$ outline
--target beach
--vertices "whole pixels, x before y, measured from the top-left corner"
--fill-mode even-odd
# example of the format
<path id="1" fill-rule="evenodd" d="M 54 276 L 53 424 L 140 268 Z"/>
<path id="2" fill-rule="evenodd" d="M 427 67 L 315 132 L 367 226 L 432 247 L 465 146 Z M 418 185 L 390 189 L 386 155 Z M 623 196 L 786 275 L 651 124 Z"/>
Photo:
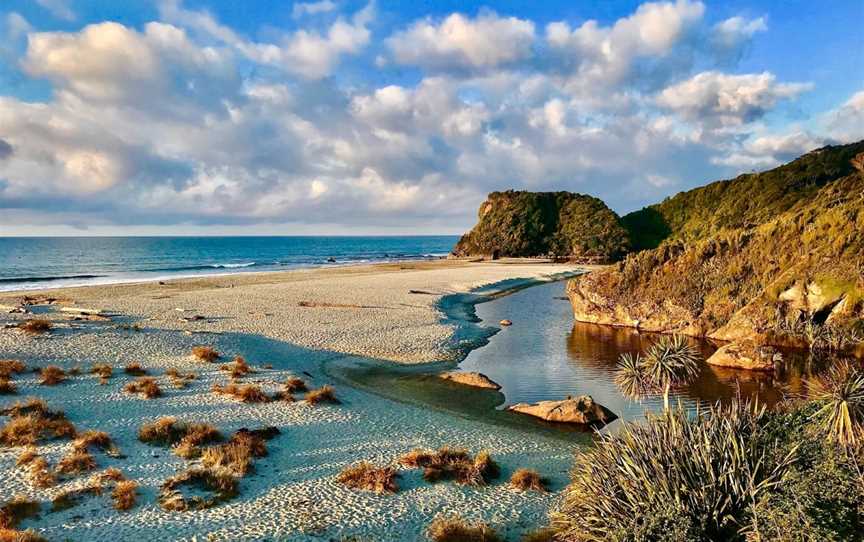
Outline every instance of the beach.
<path id="1" fill-rule="evenodd" d="M 328 365 L 377 362 L 406 365 L 459 360 L 461 344 L 472 334 L 445 318 L 438 305 L 444 296 L 464 294 L 483 286 L 486 295 L 564 277 L 578 270 L 574 265 L 518 262 L 472 262 L 439 260 L 237 275 L 132 284 L 93 286 L 26 293 L 57 298 L 53 304 L 33 308 L 54 322 L 50 332 L 33 336 L 13 328 L 0 329 L 0 358 L 20 359 L 30 367 L 80 367 L 81 373 L 56 386 L 39 386 L 36 373 L 17 375 L 18 395 L 0 397 L 0 406 L 28 397 L 42 397 L 80 429 L 106 430 L 126 456 L 122 460 L 95 453 L 99 468 L 115 467 L 141 484 L 138 506 L 124 513 L 112 509 L 107 496 L 89 498 L 68 510 L 49 512 L 52 497 L 88 482 L 85 474 L 46 489 L 35 489 L 15 460 L 22 449 L 0 448 L 0 489 L 5 497 L 22 495 L 44 503 L 41 517 L 23 522 L 50 540 L 216 539 L 221 540 L 422 540 L 427 526 L 438 514 L 457 513 L 469 519 L 482 519 L 512 540 L 543 524 L 572 464 L 575 443 L 391 399 L 333 380 Z M 226 436 L 242 427 L 276 426 L 282 433 L 268 443 L 269 455 L 255 461 L 254 471 L 240 481 L 240 496 L 206 511 L 168 512 L 157 506 L 157 495 L 163 480 L 197 463 L 137 440 L 139 426 L 163 416 L 215 424 Z M 335 480 L 341 469 L 359 461 L 395 466 L 399 456 L 415 448 L 437 448 L 444 445 L 489 451 L 503 470 L 498 482 L 474 489 L 449 482 L 425 483 L 419 470 L 400 467 L 399 492 L 385 496 L 345 487 Z M 189 355 L 194 346 L 209 345 L 221 353 L 223 362 L 242 355 L 255 371 L 241 379 L 274 394 L 288 376 L 301 376 L 312 388 L 334 383 L 340 404 L 312 406 L 303 401 L 246 403 L 211 392 L 212 385 L 228 381 L 219 364 L 202 363 Z M 163 397 L 147 400 L 121 391 L 130 378 L 121 367 L 138 361 L 162 387 Z M 511 472 L 522 467 L 535 469 L 550 480 L 551 493 L 519 492 L 506 486 Z M 68 440 L 44 443 L 38 450 L 52 465 L 71 448 Z M 110 319 L 76 320 L 60 306 L 97 309 L 111 315 Z M 185 389 L 175 389 L 164 373 L 168 368 L 198 375 Z M 115 373 L 105 386 L 87 372 L 93 363 L 112 364 Z M 0 305 L 13 305 L 24 293 L 0 293 Z M 2 323 L 13 323 L 31 315 L 2 314 Z"/>

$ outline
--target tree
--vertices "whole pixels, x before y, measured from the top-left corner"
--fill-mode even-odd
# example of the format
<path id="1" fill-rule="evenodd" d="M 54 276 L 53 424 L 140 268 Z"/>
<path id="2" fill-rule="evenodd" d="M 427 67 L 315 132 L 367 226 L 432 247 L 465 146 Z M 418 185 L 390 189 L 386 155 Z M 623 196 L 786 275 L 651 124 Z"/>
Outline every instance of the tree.
<path id="1" fill-rule="evenodd" d="M 680 386 L 689 383 L 699 374 L 701 357 L 696 349 L 692 347 L 684 336 L 676 335 L 663 337 L 648 348 L 644 355 L 624 353 L 620 358 L 615 376 L 615 382 L 625 395 L 634 398 L 639 398 L 650 393 L 663 393 L 664 409 L 669 410 L 669 393 L 673 387 Z"/>

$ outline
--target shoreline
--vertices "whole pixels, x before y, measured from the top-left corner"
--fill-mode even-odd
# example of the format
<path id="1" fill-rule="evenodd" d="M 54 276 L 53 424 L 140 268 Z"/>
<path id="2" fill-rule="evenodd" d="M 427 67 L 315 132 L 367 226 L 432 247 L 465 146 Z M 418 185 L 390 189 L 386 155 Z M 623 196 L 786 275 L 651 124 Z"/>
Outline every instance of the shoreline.
<path id="1" fill-rule="evenodd" d="M 436 305 L 443 296 L 472 292 L 514 279 L 540 279 L 574 268 L 552 264 L 506 264 L 441 261 L 183 280 L 161 285 L 153 283 L 45 291 L 69 304 L 105 309 L 120 315 L 108 321 L 77 321 L 61 313 L 49 313 L 56 326 L 45 336 L 28 336 L 16 329 L 0 329 L 0 358 L 22 359 L 29 367 L 81 367 L 82 373 L 55 387 L 40 386 L 33 372 L 15 376 L 19 395 L 0 399 L 2 405 L 32 396 L 44 397 L 52 408 L 63 409 L 78 428 L 107 431 L 124 452 L 125 460 L 96 455 L 99 468 L 115 466 L 142 485 L 138 507 L 120 514 L 95 499 L 61 512 L 47 512 L 22 524 L 51 539 L 125 540 L 209 537 L 215 540 L 266 539 L 316 540 L 334 538 L 418 540 L 437 513 L 457 513 L 496 524 L 510 541 L 545 523 L 548 511 L 567 482 L 576 442 L 548 432 L 520 428 L 384 397 L 361 387 L 343 384 L 325 370 L 337 363 L 356 364 L 377 360 L 410 371 L 424 371 L 430 361 L 456 362 L 451 343 L 455 334 Z M 137 441 L 139 425 L 165 415 L 191 421 L 206 420 L 227 434 L 242 427 L 277 426 L 283 433 L 267 445 L 271 455 L 256 462 L 256 472 L 241 481 L 239 497 L 210 510 L 180 513 L 163 511 L 156 503 L 158 488 L 165 479 L 196 463 Z M 417 471 L 398 467 L 401 491 L 388 497 L 350 489 L 335 482 L 340 470 L 359 461 L 394 465 L 398 456 L 416 448 L 435 448 L 446 445 L 465 447 L 475 453 L 487 448 L 502 467 L 502 479 L 482 489 L 424 482 Z M 272 394 L 289 375 L 301 376 L 313 387 L 334 383 L 341 405 L 311 407 L 303 402 L 242 403 L 211 392 L 211 385 L 226 382 L 219 365 L 196 362 L 188 355 L 193 345 L 212 345 L 228 359 L 242 354 L 256 371 L 242 380 Z M 14 465 L 20 449 L 0 448 L 0 493 L 22 495 L 46 503 L 63 491 L 81 487 L 87 476 L 75 477 L 47 490 L 33 487 L 23 469 Z M 163 397 L 146 401 L 121 391 L 131 378 L 122 374 L 123 364 L 139 361 L 164 389 Z M 505 481 L 516 468 L 533 468 L 550 479 L 553 491 L 544 495 L 510 490 Z M 71 448 L 67 440 L 42 444 L 38 451 L 53 465 Z M 93 363 L 108 363 L 119 370 L 104 387 L 86 370 Z M 199 375 L 186 389 L 173 389 L 164 373 L 169 369 Z M 201 314 L 204 319 L 181 322 L 177 316 Z M 20 321 L 22 315 L 2 314 L 4 322 Z M 7 292 L 0 301 L 17 297 Z"/>

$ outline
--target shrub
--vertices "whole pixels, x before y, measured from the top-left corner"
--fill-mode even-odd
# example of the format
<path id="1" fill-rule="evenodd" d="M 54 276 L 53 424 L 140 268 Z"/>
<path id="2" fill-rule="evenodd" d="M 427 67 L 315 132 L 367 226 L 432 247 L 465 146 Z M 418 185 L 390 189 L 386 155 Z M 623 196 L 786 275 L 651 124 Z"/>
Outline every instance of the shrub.
<path id="1" fill-rule="evenodd" d="M 456 516 L 439 516 L 433 520 L 428 529 L 427 534 L 430 540 L 434 542 L 502 542 L 502 540 L 495 531 L 482 522 L 470 523 Z"/>
<path id="2" fill-rule="evenodd" d="M 393 467 L 388 466 L 384 467 L 377 467 L 367 462 L 361 462 L 344 469 L 337 477 L 338 482 L 350 488 L 371 491 L 379 494 L 384 493 L 394 493 L 398 491 L 398 486 L 396 480 L 398 475 Z"/>
<path id="3" fill-rule="evenodd" d="M 765 409 L 736 401 L 728 407 L 717 406 L 691 417 L 683 408 L 667 411 L 661 416 L 650 416 L 645 424 L 626 425 L 619 434 L 601 436 L 597 446 L 579 454 L 561 507 L 553 516 L 552 525 L 561 540 L 705 540 L 738 540 L 746 537 L 754 520 L 752 505 L 777 489 L 795 459 L 794 450 L 784 450 L 775 438 L 767 438 L 765 427 L 769 419 Z"/>
<path id="4" fill-rule="evenodd" d="M 125 511 L 134 507 L 137 500 L 137 493 L 138 483 L 132 480 L 124 480 L 117 482 L 111 495 L 113 501 L 113 505 L 116 510 Z"/>
<path id="5" fill-rule="evenodd" d="M 50 321 L 46 319 L 33 318 L 20 323 L 18 327 L 25 332 L 32 334 L 41 334 L 47 332 L 51 329 L 52 325 Z"/>
<path id="6" fill-rule="evenodd" d="M 422 449 L 415 449 L 401 456 L 398 461 L 400 464 L 409 468 L 418 468 L 425 467 L 431 464 L 435 457 L 435 452 Z"/>
<path id="7" fill-rule="evenodd" d="M 65 380 L 66 374 L 60 367 L 54 366 L 47 366 L 40 371 L 40 384 L 50 386 L 56 385 Z"/>
<path id="8" fill-rule="evenodd" d="M 152 445 L 171 446 L 185 442 L 187 446 L 196 446 L 219 441 L 222 437 L 216 428 L 208 424 L 190 424 L 168 417 L 163 417 L 151 423 L 142 425 L 139 431 L 139 440 Z"/>
<path id="9" fill-rule="evenodd" d="M 235 497 L 238 493 L 237 480 L 230 474 L 226 472 L 215 472 L 210 470 L 197 468 L 185 471 L 165 481 L 161 486 L 159 498 L 159 504 L 163 509 L 171 511 L 202 510 L 210 508 Z M 181 491 L 184 486 L 190 486 L 208 493 L 207 497 L 198 495 L 184 496 Z"/>
<path id="10" fill-rule="evenodd" d="M 55 470 L 60 474 L 78 474 L 96 469 L 96 462 L 90 453 L 85 449 L 74 449 L 70 452 L 59 461 Z"/>
<path id="11" fill-rule="evenodd" d="M 320 388 L 308 392 L 305 396 L 306 402 L 311 405 L 317 405 L 321 403 L 339 404 L 339 400 L 335 397 L 335 389 L 329 385 L 325 385 Z"/>
<path id="12" fill-rule="evenodd" d="M 97 375 L 100 379 L 100 384 L 105 385 L 111 377 L 113 373 L 113 369 L 110 365 L 106 364 L 94 364 L 90 369 L 91 374 Z"/>
<path id="13" fill-rule="evenodd" d="M 115 457 L 119 455 L 119 451 L 108 434 L 102 431 L 98 431 L 88 430 L 78 436 L 72 443 L 73 448 L 80 450 L 88 450 L 91 448 L 95 448 Z"/>
<path id="14" fill-rule="evenodd" d="M 848 362 L 843 361 L 836 364 L 823 374 L 806 381 L 808 397 L 821 407 L 812 415 L 817 429 L 826 435 L 828 439 L 844 446 L 855 447 L 864 440 L 864 371 Z"/>
<path id="15" fill-rule="evenodd" d="M 196 378 L 196 375 L 193 373 L 184 374 L 174 368 L 170 368 L 165 372 L 166 376 L 170 377 L 175 388 L 181 389 L 186 387 L 188 383 Z"/>
<path id="16" fill-rule="evenodd" d="M 192 350 L 192 356 L 201 361 L 211 363 L 217 361 L 220 357 L 220 353 L 213 348 L 208 346 L 195 346 Z"/>
<path id="17" fill-rule="evenodd" d="M 0 376 L 0 395 L 12 395 L 17 393 L 17 388 L 15 384 L 11 382 L 9 378 Z"/>
<path id="18" fill-rule="evenodd" d="M 124 388 L 127 393 L 138 394 L 147 399 L 159 398 L 162 394 L 161 389 L 153 378 L 149 377 L 139 377 L 136 381 L 128 383 Z"/>
<path id="19" fill-rule="evenodd" d="M 47 542 L 47 540 L 30 529 L 24 531 L 20 531 L 0 528 L 0 542 Z"/>
<path id="20" fill-rule="evenodd" d="M 214 427 L 208 424 L 199 424 L 180 426 L 184 433 L 182 437 L 172 451 L 179 456 L 188 459 L 199 457 L 201 454 L 200 446 L 202 445 L 222 441 L 222 434 Z"/>
<path id="21" fill-rule="evenodd" d="M 23 362 L 16 360 L 6 359 L 8 360 L 0 360 L 0 377 L 10 377 L 14 374 L 20 374 L 26 370 L 26 366 Z"/>
<path id="22" fill-rule="evenodd" d="M 284 382 L 283 387 L 284 391 L 290 394 L 304 392 L 308 390 L 306 383 L 301 379 L 295 376 L 291 376 Z"/>
<path id="23" fill-rule="evenodd" d="M 515 489 L 523 491 L 530 490 L 545 492 L 547 488 L 545 480 L 535 471 L 530 469 L 520 468 L 513 473 L 510 480 L 510 486 Z"/>
<path id="24" fill-rule="evenodd" d="M 261 389 L 259 386 L 251 384 L 247 385 L 239 385 L 231 383 L 225 386 L 214 385 L 212 390 L 216 393 L 231 396 L 247 403 L 260 403 L 267 402 L 271 400 Z"/>
<path id="25" fill-rule="evenodd" d="M 250 367 L 242 356 L 238 356 L 229 364 L 220 366 L 219 370 L 229 372 L 232 378 L 240 378 L 254 371 Z"/>
<path id="26" fill-rule="evenodd" d="M 143 376 L 148 374 L 147 370 L 143 368 L 140 363 L 130 363 L 125 366 L 124 371 L 127 374 L 133 376 Z"/>
<path id="27" fill-rule="evenodd" d="M 485 485 L 500 475 L 500 468 L 487 451 L 481 451 L 476 457 L 472 457 L 467 450 L 444 446 L 435 453 L 417 449 L 404 455 L 400 458 L 400 463 L 409 467 L 420 467 L 424 469 L 423 478 L 427 481 L 432 483 L 444 480 L 454 480 L 462 485 L 479 486 Z"/>

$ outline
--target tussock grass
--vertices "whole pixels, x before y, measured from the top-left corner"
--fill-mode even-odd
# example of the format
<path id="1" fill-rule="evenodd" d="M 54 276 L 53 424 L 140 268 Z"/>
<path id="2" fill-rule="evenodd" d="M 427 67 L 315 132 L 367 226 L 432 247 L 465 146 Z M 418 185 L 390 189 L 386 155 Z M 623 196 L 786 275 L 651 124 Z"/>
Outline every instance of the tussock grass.
<path id="1" fill-rule="evenodd" d="M 116 510 L 123 511 L 129 510 L 134 507 L 137 501 L 137 497 L 138 483 L 133 480 L 123 480 L 117 482 L 111 494 L 113 505 Z"/>
<path id="2" fill-rule="evenodd" d="M 18 325 L 19 329 L 31 334 L 40 334 L 48 332 L 52 328 L 52 324 L 50 320 L 38 318 L 31 318 L 22 322 Z"/>
<path id="3" fill-rule="evenodd" d="M 141 395 L 144 399 L 154 399 L 162 396 L 162 391 L 154 379 L 150 377 L 139 377 L 138 379 L 125 385 L 123 390 L 128 393 Z"/>
<path id="4" fill-rule="evenodd" d="M 543 492 L 547 491 L 546 482 L 536 471 L 524 468 L 520 468 L 513 473 L 510 479 L 510 487 L 522 491 L 532 490 L 535 491 Z"/>
<path id="5" fill-rule="evenodd" d="M 228 372 L 232 378 L 241 378 L 246 375 L 253 372 L 253 370 L 242 356 L 236 356 L 230 364 L 223 365 L 218 368 L 222 371 Z"/>
<path id="6" fill-rule="evenodd" d="M 160 489 L 159 504 L 164 510 L 173 511 L 202 510 L 211 508 L 229 500 L 238 495 L 238 483 L 236 477 L 225 471 L 216 472 L 207 469 L 195 468 L 178 474 L 164 482 Z M 182 493 L 183 487 L 191 487 L 207 492 L 209 496 L 192 495 L 187 496 Z"/>
<path id="7" fill-rule="evenodd" d="M 280 431 L 274 426 L 260 429 L 252 430 L 244 428 L 239 429 L 226 444 L 206 448 L 201 455 L 202 464 L 206 467 L 216 471 L 226 470 L 238 476 L 243 476 L 251 470 L 253 459 L 264 457 L 268 454 L 266 442 L 278 435 Z"/>
<path id="8" fill-rule="evenodd" d="M 92 455 L 85 449 L 73 448 L 68 454 L 61 458 L 56 467 L 55 471 L 59 474 L 75 475 L 94 470 L 96 467 L 96 462 Z"/>
<path id="9" fill-rule="evenodd" d="M 72 443 L 74 449 L 83 450 L 90 450 L 92 447 L 98 449 L 111 456 L 120 456 L 119 451 L 109 435 L 103 431 L 88 430 L 78 436 Z"/>
<path id="10" fill-rule="evenodd" d="M 231 396 L 243 402 L 250 403 L 261 403 L 268 402 L 272 399 L 258 386 L 253 384 L 245 385 L 238 385 L 230 382 L 227 386 L 214 385 L 212 389 L 214 393 Z"/>
<path id="11" fill-rule="evenodd" d="M 7 360 L 0 360 L 0 377 L 5 377 L 9 378 L 14 374 L 20 374 L 26 370 L 26 365 L 19 360 L 5 359 Z"/>
<path id="12" fill-rule="evenodd" d="M 553 529 L 546 527 L 548 528 L 543 528 L 524 534 L 521 539 L 521 542 L 557 542 L 558 540 Z"/>
<path id="13" fill-rule="evenodd" d="M 465 449 L 445 446 L 434 452 L 421 449 L 415 449 L 399 458 L 399 463 L 410 468 L 424 468 L 423 479 L 432 483 L 444 480 L 453 480 L 462 485 L 477 486 L 487 485 L 492 480 L 500 476 L 500 468 L 487 451 L 481 451 L 474 457 Z"/>
<path id="14" fill-rule="evenodd" d="M 195 458 L 201 455 L 200 446 L 222 441 L 222 434 L 210 424 L 178 422 L 175 418 L 165 417 L 151 423 L 142 425 L 139 431 L 139 440 L 152 445 L 171 446 L 174 454 L 187 459 Z"/>
<path id="15" fill-rule="evenodd" d="M 205 362 L 212 363 L 216 361 L 221 357 L 219 352 L 213 348 L 208 346 L 195 346 L 192 350 L 192 356 L 200 361 Z"/>
<path id="16" fill-rule="evenodd" d="M 108 482 L 118 482 L 122 481 L 126 479 L 122 472 L 116 468 L 112 467 L 106 469 L 97 476 L 97 478 L 100 484 Z"/>
<path id="17" fill-rule="evenodd" d="M 381 467 L 377 467 L 370 463 L 364 461 L 348 467 L 341 471 L 337 477 L 338 482 L 352 489 L 360 489 L 373 492 L 378 494 L 387 493 L 394 493 L 398 491 L 398 487 L 397 480 L 398 474 L 393 467 L 389 466 Z"/>
<path id="18" fill-rule="evenodd" d="M 175 368 L 168 369 L 164 374 L 170 378 L 175 388 L 180 389 L 186 388 L 191 381 L 195 380 L 198 377 L 193 373 L 184 374 Z"/>
<path id="19" fill-rule="evenodd" d="M 52 386 L 63 382 L 66 378 L 66 373 L 60 367 L 54 366 L 47 366 L 40 370 L 40 385 Z"/>
<path id="20" fill-rule="evenodd" d="M 492 529 L 482 522 L 470 523 L 457 516 L 440 516 L 435 518 L 428 528 L 427 535 L 432 542 L 503 542 L 503 539 Z"/>
<path id="21" fill-rule="evenodd" d="M 306 392 L 305 398 L 306 402 L 311 405 L 317 405 L 322 403 L 337 404 L 341 402 L 336 398 L 334 386 L 329 385 L 325 385 L 317 389 Z"/>
<path id="22" fill-rule="evenodd" d="M 20 496 L 12 499 L 4 503 L 0 508 L 0 529 L 14 529 L 24 520 L 30 518 L 37 517 L 42 509 L 38 502 Z"/>
<path id="23" fill-rule="evenodd" d="M 0 445 L 9 446 L 34 446 L 42 440 L 61 438 L 73 438 L 76 433 L 74 426 L 67 420 L 62 412 L 49 410 L 44 402 L 40 400 L 32 400 L 26 403 L 18 403 L 0 412 L 12 418 L 0 429 Z"/>
<path id="24" fill-rule="evenodd" d="M 51 469 L 47 460 L 42 457 L 35 457 L 32 461 L 27 464 L 27 468 L 28 478 L 35 487 L 42 489 L 55 486 L 57 482 L 56 476 Z"/>
<path id="25" fill-rule="evenodd" d="M 148 371 L 139 363 L 130 363 L 125 366 L 124 371 L 127 374 L 131 376 L 144 376 L 148 374 Z"/>
<path id="26" fill-rule="evenodd" d="M 29 464 L 37 458 L 39 457 L 38 450 L 34 447 L 27 447 L 21 452 L 16 460 L 16 466 L 24 466 Z"/>
<path id="27" fill-rule="evenodd" d="M 77 506 L 84 499 L 88 497 L 97 497 L 102 495 L 104 491 L 103 486 L 97 481 L 91 481 L 89 484 L 81 488 L 71 489 L 58 494 L 52 500 L 51 512 L 58 512 Z"/>
<path id="28" fill-rule="evenodd" d="M 0 542 L 47 542 L 47 540 L 39 535 L 31 529 L 20 531 L 0 528 Z"/>
<path id="29" fill-rule="evenodd" d="M 7 377 L 0 376 L 0 395 L 13 395 L 17 393 L 17 388 L 14 382 L 13 382 Z"/>
<path id="30" fill-rule="evenodd" d="M 295 376 L 291 376 L 283 383 L 283 387 L 284 391 L 290 394 L 304 392 L 308 391 L 308 387 L 304 380 L 300 378 Z"/>
<path id="31" fill-rule="evenodd" d="M 113 370 L 112 366 L 105 364 L 95 364 L 90 368 L 90 373 L 96 375 L 100 378 L 100 384 L 105 385 L 112 376 Z"/>
<path id="32" fill-rule="evenodd" d="M 864 440 L 864 369 L 847 361 L 842 361 L 835 364 L 822 375 L 806 380 L 807 396 L 820 407 L 812 416 L 815 427 L 831 441 L 850 448 L 857 448 Z"/>

